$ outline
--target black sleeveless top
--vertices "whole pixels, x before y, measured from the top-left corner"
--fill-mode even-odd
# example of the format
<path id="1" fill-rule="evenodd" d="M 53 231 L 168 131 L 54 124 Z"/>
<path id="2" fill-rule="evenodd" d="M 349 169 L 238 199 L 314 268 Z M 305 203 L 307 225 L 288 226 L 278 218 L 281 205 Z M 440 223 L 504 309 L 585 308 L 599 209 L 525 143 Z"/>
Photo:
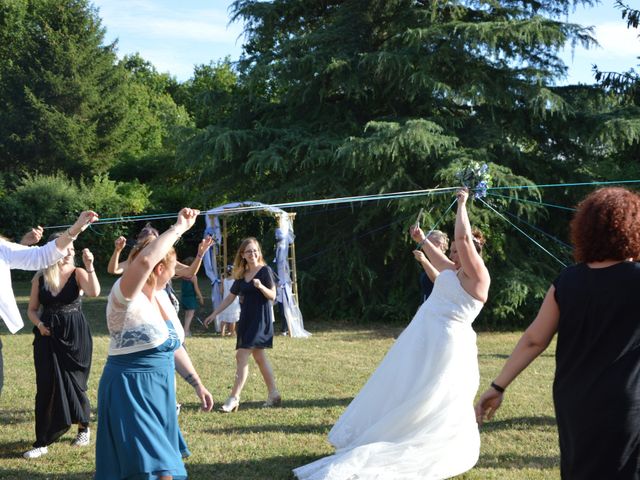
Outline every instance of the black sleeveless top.
<path id="1" fill-rule="evenodd" d="M 640 296 L 640 264 L 633 262 L 624 262 L 604 268 L 590 268 L 585 264 L 574 265 L 564 270 L 554 282 L 556 300 L 560 312 L 556 353 L 556 370 L 553 391 L 560 438 L 561 458 L 561 471 L 563 478 L 598 479 L 640 479 L 640 309 L 638 303 Z"/>

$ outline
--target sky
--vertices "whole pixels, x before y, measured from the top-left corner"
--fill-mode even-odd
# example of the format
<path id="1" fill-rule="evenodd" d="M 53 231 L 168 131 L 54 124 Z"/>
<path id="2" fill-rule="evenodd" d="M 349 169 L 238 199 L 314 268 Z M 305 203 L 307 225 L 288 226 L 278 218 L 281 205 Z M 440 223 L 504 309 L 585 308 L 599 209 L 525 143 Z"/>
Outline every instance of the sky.
<path id="1" fill-rule="evenodd" d="M 242 48 L 242 23 L 230 21 L 230 0 L 92 0 L 106 29 L 106 42 L 118 41 L 118 56 L 137 52 L 156 67 L 160 72 L 168 72 L 180 81 L 188 80 L 192 76 L 194 65 L 206 64 L 230 56 L 233 61 L 240 56 Z M 577 46 L 573 49 L 568 45 L 560 54 L 569 69 L 568 77 L 557 84 L 594 83 L 592 65 L 596 63 L 601 70 L 612 71 L 625 71 L 638 65 L 640 52 L 639 30 L 627 29 L 619 10 L 614 7 L 614 0 L 602 0 L 597 7 L 585 8 L 580 7 L 568 16 L 568 21 L 586 26 L 593 26 L 596 38 L 600 46 L 589 50 Z"/>

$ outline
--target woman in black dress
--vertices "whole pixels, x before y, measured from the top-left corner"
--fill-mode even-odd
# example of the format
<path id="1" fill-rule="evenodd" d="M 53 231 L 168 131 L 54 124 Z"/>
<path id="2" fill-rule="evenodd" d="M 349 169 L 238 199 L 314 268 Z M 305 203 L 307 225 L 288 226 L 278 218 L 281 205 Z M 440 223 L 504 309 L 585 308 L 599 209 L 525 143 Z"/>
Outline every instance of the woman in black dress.
<path id="1" fill-rule="evenodd" d="M 272 347 L 273 335 L 273 314 L 271 302 L 276 298 L 276 289 L 272 270 L 265 264 L 258 241 L 253 236 L 242 241 L 235 257 L 232 275 L 235 281 L 230 290 L 230 294 L 225 297 L 218 308 L 205 319 L 205 326 L 210 323 L 239 296 L 241 296 L 241 310 L 237 328 L 236 358 L 237 366 L 235 382 L 229 397 L 220 410 L 226 412 L 236 411 L 239 406 L 240 394 L 248 376 L 248 357 L 253 356 L 259 368 L 268 389 L 268 397 L 263 406 L 267 407 L 276 406 L 282 402 L 276 386 L 272 368 L 264 350 Z"/>
<path id="2" fill-rule="evenodd" d="M 90 438 L 89 424 L 90 414 L 90 403 L 86 393 L 92 354 L 92 339 L 90 329 L 81 308 L 81 293 L 94 297 L 99 295 L 100 287 L 93 264 L 93 254 L 87 249 L 83 249 L 82 256 L 85 268 L 76 268 L 74 264 L 75 251 L 72 243 L 67 249 L 67 255 L 57 263 L 38 273 L 33 279 L 28 309 L 28 317 L 34 325 L 34 337 L 33 347 L 36 376 L 35 421 L 36 439 L 31 449 L 23 454 L 24 458 L 37 458 L 49 452 L 47 447 L 65 433 L 73 423 L 78 423 L 78 433 L 72 444 L 76 446 L 88 446 Z"/>
<path id="3" fill-rule="evenodd" d="M 640 480 L 640 325 L 637 302 L 640 295 L 640 265 L 632 260 L 640 258 L 640 196 L 622 188 L 604 188 L 591 194 L 581 202 L 571 224 L 571 238 L 577 263 L 561 272 L 547 293 L 537 317 L 524 333 L 501 372 L 479 399 L 476 409 L 478 423 L 491 418 L 502 402 L 505 389 L 548 345 L 557 331 L 556 364 L 553 395 L 559 434 L 562 479 L 615 479 Z"/>

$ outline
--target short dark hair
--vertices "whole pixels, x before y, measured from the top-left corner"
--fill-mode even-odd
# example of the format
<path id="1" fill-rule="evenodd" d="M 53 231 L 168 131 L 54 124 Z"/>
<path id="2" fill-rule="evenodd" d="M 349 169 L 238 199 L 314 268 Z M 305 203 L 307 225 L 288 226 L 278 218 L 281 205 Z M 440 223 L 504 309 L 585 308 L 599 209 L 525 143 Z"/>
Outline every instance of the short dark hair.
<path id="1" fill-rule="evenodd" d="M 624 188 L 616 187 L 608 187 L 596 190 L 579 203 L 577 210 L 570 224 L 570 231 L 571 241 L 574 247 L 574 257 L 577 262 L 589 262 L 611 260 L 623 260 L 629 258 L 639 259 L 640 255 L 640 196 L 634 192 Z"/>

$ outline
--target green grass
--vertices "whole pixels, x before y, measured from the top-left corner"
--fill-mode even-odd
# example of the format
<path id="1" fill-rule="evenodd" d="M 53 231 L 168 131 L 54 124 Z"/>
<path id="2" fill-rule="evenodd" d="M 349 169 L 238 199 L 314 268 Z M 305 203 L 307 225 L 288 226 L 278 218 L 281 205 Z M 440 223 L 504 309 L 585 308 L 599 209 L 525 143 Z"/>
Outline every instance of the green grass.
<path id="1" fill-rule="evenodd" d="M 182 380 L 178 380 L 178 400 L 184 405 L 178 421 L 193 455 L 185 462 L 191 479 L 250 480 L 292 479 L 291 469 L 333 452 L 326 439 L 328 431 L 384 355 L 402 329 L 382 326 L 359 328 L 336 323 L 306 323 L 313 337 L 305 340 L 277 337 L 269 354 L 284 401 L 282 409 L 263 409 L 259 407 L 266 397 L 265 388 L 257 368 L 253 362 L 239 413 L 226 415 L 218 412 L 200 412 L 193 389 Z M 483 427 L 481 456 L 476 468 L 457 479 L 559 479 L 559 456 L 556 427 L 551 398 L 551 385 L 554 368 L 552 347 L 511 386 L 496 420 Z M 74 449 L 69 445 L 75 434 L 75 427 L 49 449 L 49 456 L 27 461 L 20 456 L 34 441 L 34 414 L 35 376 L 33 364 L 30 327 L 15 335 L 3 335 L 5 366 L 5 386 L 0 402 L 0 479 L 91 479 L 95 464 L 94 437 L 90 448 Z M 194 323 L 194 336 L 187 341 L 187 348 L 200 374 L 219 406 L 228 395 L 234 376 L 234 340 L 213 335 Z M 94 333 L 94 353 L 89 395 L 95 409 L 98 382 L 106 359 L 108 340 L 104 318 L 106 298 L 111 280 L 104 278 L 102 297 L 85 300 L 84 308 Z M 478 339 L 482 390 L 496 374 L 518 339 L 520 333 L 480 333 Z M 14 287 L 23 313 L 26 306 L 29 284 L 19 281 Z"/>

